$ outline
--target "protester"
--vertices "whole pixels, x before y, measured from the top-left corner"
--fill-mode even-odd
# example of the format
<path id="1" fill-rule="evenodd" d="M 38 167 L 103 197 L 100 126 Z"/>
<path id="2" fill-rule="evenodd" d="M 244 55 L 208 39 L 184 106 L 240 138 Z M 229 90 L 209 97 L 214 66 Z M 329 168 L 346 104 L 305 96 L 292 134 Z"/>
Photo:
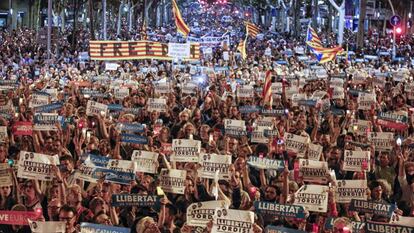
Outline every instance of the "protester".
<path id="1" fill-rule="evenodd" d="M 245 38 L 242 15 L 235 14 L 231 20 L 223 18 L 236 10 L 230 7 L 221 11 L 213 7 L 202 12 L 190 11 L 184 14 L 192 28 L 188 40 L 207 38 L 200 46 L 201 55 L 195 60 L 177 60 L 147 59 L 115 61 L 99 61 L 88 55 L 90 33 L 85 27 L 77 33 L 74 48 L 70 43 L 71 28 L 62 32 L 54 48 L 51 61 L 31 29 L 3 30 L 0 34 L 0 162 L 0 216 L 26 217 L 22 220 L 0 220 L 0 232 L 27 232 L 43 232 L 46 226 L 59 232 L 79 232 L 83 229 L 152 233 L 163 232 L 360 232 L 381 232 L 382 227 L 413 229 L 414 216 L 413 95 L 413 37 L 402 37 L 397 47 L 398 62 L 382 49 L 390 49 L 389 37 L 374 36 L 366 38 L 364 50 L 357 50 L 352 39 L 347 42 L 352 55 L 347 54 L 321 66 L 314 54 L 305 48 L 305 40 L 262 30 L 261 34 L 247 39 L 246 60 L 237 49 L 240 40 Z M 146 36 L 148 40 L 169 43 L 185 42 L 185 38 L 177 34 L 174 24 L 158 27 L 123 29 L 120 36 L 108 30 L 109 40 L 140 40 Z M 320 37 L 325 46 L 335 46 L 330 34 Z"/>

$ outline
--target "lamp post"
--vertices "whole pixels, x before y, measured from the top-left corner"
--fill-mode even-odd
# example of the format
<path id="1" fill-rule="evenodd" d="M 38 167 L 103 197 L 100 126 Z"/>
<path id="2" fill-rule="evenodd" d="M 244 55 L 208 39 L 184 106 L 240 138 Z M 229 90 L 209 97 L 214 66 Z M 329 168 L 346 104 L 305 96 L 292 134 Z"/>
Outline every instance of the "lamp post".
<path id="1" fill-rule="evenodd" d="M 47 56 L 49 61 L 50 61 L 51 55 L 51 38 L 52 20 L 52 0 L 48 0 L 48 19 L 47 36 Z"/>
<path id="2" fill-rule="evenodd" d="M 394 25 L 393 28 L 393 39 L 392 56 L 393 60 L 395 59 L 396 55 L 396 43 L 395 45 L 396 37 L 396 30 Z M 394 16 L 395 14 L 395 10 L 391 0 L 388 0 L 389 3 L 391 7 L 392 13 Z"/>

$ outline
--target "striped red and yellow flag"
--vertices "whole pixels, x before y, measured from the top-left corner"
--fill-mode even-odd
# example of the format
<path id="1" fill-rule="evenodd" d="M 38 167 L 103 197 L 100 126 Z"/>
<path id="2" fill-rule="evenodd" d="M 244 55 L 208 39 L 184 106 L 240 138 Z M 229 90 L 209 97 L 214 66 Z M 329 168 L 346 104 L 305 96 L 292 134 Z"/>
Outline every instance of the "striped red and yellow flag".
<path id="1" fill-rule="evenodd" d="M 254 37 L 256 37 L 258 33 L 259 35 L 260 29 L 260 28 L 254 24 L 250 22 L 246 21 L 245 23 L 246 27 L 246 31 L 247 35 Z"/>
<path id="2" fill-rule="evenodd" d="M 241 40 L 238 45 L 237 49 L 241 54 L 243 60 L 244 60 L 247 58 L 246 45 L 246 44 L 247 36 L 245 40 Z"/>
<path id="3" fill-rule="evenodd" d="M 190 29 L 186 24 L 182 17 L 178 6 L 176 2 L 176 0 L 172 0 L 173 10 L 175 22 L 177 28 L 177 32 L 181 33 L 183 36 L 187 37 L 190 32 Z"/>
<path id="4" fill-rule="evenodd" d="M 262 104 L 269 104 L 271 107 L 272 105 L 272 92 L 271 88 L 272 84 L 271 79 L 272 81 L 272 73 L 269 69 L 266 73 L 265 81 L 262 94 L 264 103 Z"/>

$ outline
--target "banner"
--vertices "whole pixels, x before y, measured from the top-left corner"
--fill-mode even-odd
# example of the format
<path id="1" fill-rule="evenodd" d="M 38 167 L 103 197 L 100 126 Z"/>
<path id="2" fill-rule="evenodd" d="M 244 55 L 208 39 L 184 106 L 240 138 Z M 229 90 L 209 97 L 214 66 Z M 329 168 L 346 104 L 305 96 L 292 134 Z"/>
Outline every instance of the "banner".
<path id="1" fill-rule="evenodd" d="M 90 41 L 90 54 L 91 60 L 134 60 L 145 59 L 168 60 L 172 60 L 175 58 L 168 55 L 169 51 L 168 44 L 164 43 L 157 42 L 151 41 Z M 190 43 L 190 53 L 189 60 L 200 60 L 200 45 L 195 43 Z"/>
<path id="2" fill-rule="evenodd" d="M 256 126 L 250 136 L 250 141 L 253 143 L 262 143 L 266 144 L 270 141 L 269 140 L 265 135 L 265 130 L 267 130 L 270 128 L 268 127 L 260 126 Z"/>
<path id="3" fill-rule="evenodd" d="M 190 43 L 183 43 L 185 44 L 179 43 L 168 43 L 168 56 L 175 58 L 181 59 L 186 58 L 190 58 Z"/>
<path id="4" fill-rule="evenodd" d="M 187 207 L 186 219 L 189 226 L 194 226 L 207 227 L 208 222 L 213 219 L 214 214 L 216 208 L 227 208 L 226 203 L 225 201 L 205 201 L 207 202 L 203 202 L 193 203 Z"/>
<path id="5" fill-rule="evenodd" d="M 304 181 L 307 182 L 323 183 L 327 183 L 330 172 L 329 171 L 327 162 L 322 161 L 318 161 L 303 159 L 299 159 L 299 171 L 302 176 Z"/>
<path id="6" fill-rule="evenodd" d="M 343 169 L 346 171 L 358 171 L 356 172 L 369 171 L 370 169 L 370 151 L 355 151 L 345 150 L 344 157 Z"/>
<path id="7" fill-rule="evenodd" d="M 211 154 L 203 153 L 201 154 L 200 155 L 199 162 L 202 166 L 198 169 L 198 173 L 199 177 L 210 179 L 214 179 L 216 171 L 219 171 L 219 180 L 228 180 L 230 179 L 230 175 L 229 168 L 232 162 L 232 160 L 231 155 L 225 155 Z"/>
<path id="8" fill-rule="evenodd" d="M 182 93 L 185 94 L 195 94 L 198 87 L 195 83 L 190 82 L 188 83 L 183 83 L 182 86 Z"/>
<path id="9" fill-rule="evenodd" d="M 396 233 L 409 233 L 414 232 L 414 227 L 412 227 L 396 225 L 387 224 L 370 222 L 366 222 L 365 225 L 365 233 L 387 233 L 391 232 Z"/>
<path id="10" fill-rule="evenodd" d="M 29 225 L 32 232 L 33 233 L 65 233 L 66 231 L 66 222 L 60 221 L 49 221 L 45 222 L 39 221 L 32 221 L 29 219 L 28 218 Z"/>
<path id="11" fill-rule="evenodd" d="M 57 155 L 53 156 L 37 153 L 21 151 L 18 163 L 17 177 L 22 178 L 47 181 L 51 181 L 54 175 L 51 170 L 52 165 L 59 165 L 59 158 Z"/>
<path id="12" fill-rule="evenodd" d="M 133 134 L 121 134 L 121 142 L 125 143 L 140 144 L 148 144 L 148 140 L 147 137 Z"/>
<path id="13" fill-rule="evenodd" d="M 377 115 L 377 124 L 378 124 L 384 127 L 399 130 L 406 130 L 408 127 L 408 118 L 406 115 L 398 114 L 391 112 L 379 112 Z"/>
<path id="14" fill-rule="evenodd" d="M 54 131 L 58 130 L 56 124 L 62 125 L 63 121 L 63 117 L 58 115 L 57 113 L 35 113 L 33 121 L 34 125 L 33 126 L 33 130 L 42 131 Z"/>
<path id="15" fill-rule="evenodd" d="M 394 213 L 393 214 L 391 218 L 389 223 L 403 226 L 414 227 L 414 217 L 407 217 L 398 215 Z"/>
<path id="16" fill-rule="evenodd" d="M 316 185 L 304 185 L 300 187 L 300 189 L 295 193 L 295 197 L 294 204 L 302 206 L 307 210 L 310 211 L 326 213 L 327 212 L 328 200 L 328 192 L 329 188 L 328 186 Z"/>
<path id="17" fill-rule="evenodd" d="M 144 132 L 145 128 L 144 125 L 137 123 L 118 123 L 116 126 L 117 129 L 121 131 L 125 131 L 134 132 L 134 133 L 136 132 L 140 133 Z"/>
<path id="18" fill-rule="evenodd" d="M 307 150 L 307 155 L 309 160 L 319 161 L 322 154 L 323 148 L 323 146 L 317 144 L 309 143 L 308 152 Z"/>
<path id="19" fill-rule="evenodd" d="M 227 43 L 229 46 L 230 42 L 229 35 L 225 35 L 227 36 L 218 37 L 206 36 L 199 38 L 193 37 L 191 36 L 187 37 L 187 42 L 198 43 L 199 43 L 200 47 L 217 47 L 222 45 L 220 44 Z"/>
<path id="20" fill-rule="evenodd" d="M 28 219 L 36 219 L 40 217 L 42 213 L 41 213 L 34 211 L 4 211 L 0 210 L 0 224 L 11 225 L 29 225 Z"/>
<path id="21" fill-rule="evenodd" d="M 284 135 L 285 141 L 285 147 L 288 152 L 296 154 L 299 158 L 304 157 L 308 146 L 309 138 L 289 133 L 287 133 Z"/>
<path id="22" fill-rule="evenodd" d="M 105 117 L 108 110 L 108 106 L 104 104 L 89 100 L 87 103 L 86 112 L 87 115 L 89 116 L 93 116 L 93 114 L 99 114 L 103 117 Z"/>
<path id="23" fill-rule="evenodd" d="M 281 160 L 275 160 L 267 158 L 262 158 L 254 156 L 250 156 L 248 159 L 247 164 L 258 169 L 263 169 L 278 170 L 280 171 L 284 169 L 284 162 Z"/>
<path id="24" fill-rule="evenodd" d="M 267 233 L 305 233 L 307 232 L 295 229 L 288 228 L 280 226 L 275 226 L 269 225 L 268 227 L 267 225 L 264 232 Z"/>
<path id="25" fill-rule="evenodd" d="M 12 127 L 12 131 L 14 136 L 32 136 L 33 130 L 32 122 L 28 121 L 18 121 L 14 123 Z"/>
<path id="26" fill-rule="evenodd" d="M 131 206 L 135 206 L 139 208 L 144 207 L 153 207 L 158 203 L 160 199 L 159 196 L 153 195 L 149 195 L 129 194 L 112 194 L 112 200 L 111 205 L 117 207 Z"/>
<path id="27" fill-rule="evenodd" d="M 247 134 L 245 123 L 246 122 L 242 120 L 224 119 L 224 122 L 225 134 L 231 136 L 235 137 L 246 136 Z"/>
<path id="28" fill-rule="evenodd" d="M 101 167 L 107 167 L 108 163 L 110 159 L 109 157 L 105 157 L 100 155 L 90 154 L 85 154 L 80 158 L 83 159 L 84 157 L 84 164 L 87 165 Z"/>
<path id="29" fill-rule="evenodd" d="M 82 94 L 86 98 L 91 98 L 89 97 L 96 98 L 102 98 L 109 97 L 109 93 L 102 92 L 101 90 L 89 89 L 83 88 L 85 89 L 80 89 L 80 90 Z"/>
<path id="30" fill-rule="evenodd" d="M 367 213 L 371 214 L 387 216 L 391 216 L 392 214 L 396 208 L 397 207 L 393 204 L 379 203 L 370 201 L 358 200 L 352 199 L 349 206 L 349 211 L 353 211 Z"/>
<path id="31" fill-rule="evenodd" d="M 154 111 L 161 112 L 166 112 L 167 108 L 167 104 L 166 99 L 160 99 L 162 98 L 157 99 L 153 98 L 149 98 L 147 104 L 147 110 L 150 112 Z"/>
<path id="32" fill-rule="evenodd" d="M 56 110 L 60 110 L 63 106 L 63 103 L 61 102 L 55 102 L 57 103 L 53 103 L 45 105 L 40 106 L 33 108 L 34 112 L 39 113 L 48 113 Z"/>
<path id="33" fill-rule="evenodd" d="M 305 218 L 305 214 L 304 209 L 302 206 L 291 205 L 287 205 L 270 202 L 262 201 L 255 201 L 254 204 L 255 209 L 259 214 L 266 215 L 274 217 L 282 217 L 299 218 L 303 219 Z"/>
<path id="34" fill-rule="evenodd" d="M 173 153 L 172 160 L 178 162 L 198 162 L 201 151 L 201 141 L 188 139 L 173 139 L 172 143 L 172 147 Z"/>
<path id="35" fill-rule="evenodd" d="M 394 133 L 390 132 L 372 132 L 368 134 L 368 143 L 369 143 L 374 146 L 376 151 L 388 151 L 392 150 L 393 147 L 395 142 L 394 135 Z"/>
<path id="36" fill-rule="evenodd" d="M 157 173 L 158 161 L 158 153 L 154 152 L 139 150 L 134 150 L 131 157 L 131 161 L 134 161 L 136 164 L 136 171 L 139 172 L 155 174 Z"/>
<path id="37" fill-rule="evenodd" d="M 240 113 L 244 114 L 253 113 L 259 113 L 261 109 L 259 106 L 255 105 L 243 105 L 245 106 L 240 106 L 239 109 Z"/>
<path id="38" fill-rule="evenodd" d="M 95 224 L 82 222 L 80 226 L 81 229 L 81 233 L 102 233 L 106 232 L 115 233 L 130 233 L 130 228 L 118 227 L 111 226 L 107 225 Z"/>
<path id="39" fill-rule="evenodd" d="M 278 116 L 282 116 L 286 115 L 286 109 L 261 109 L 260 113 L 265 116 L 274 116 L 274 117 Z"/>
<path id="40" fill-rule="evenodd" d="M 337 182 L 336 199 L 337 203 L 350 203 L 351 199 L 362 200 L 367 200 L 367 188 L 368 190 L 367 181 L 365 180 L 338 180 Z"/>
<path id="41" fill-rule="evenodd" d="M 222 208 L 216 208 L 213 218 L 213 226 L 211 232 L 218 233 L 240 232 L 247 233 L 253 233 L 254 215 L 253 211 L 247 211 L 230 209 Z"/>
<path id="42" fill-rule="evenodd" d="M 185 185 L 184 185 L 186 178 L 187 171 L 183 170 L 170 169 L 170 170 L 166 169 L 162 169 L 161 171 L 160 178 L 160 185 L 165 192 L 169 193 L 180 194 L 184 194 Z"/>
<path id="43" fill-rule="evenodd" d="M 8 163 L 0 163 L 0 187 L 12 186 L 13 185 L 12 178 L 13 180 L 11 173 L 9 172 L 10 166 Z"/>

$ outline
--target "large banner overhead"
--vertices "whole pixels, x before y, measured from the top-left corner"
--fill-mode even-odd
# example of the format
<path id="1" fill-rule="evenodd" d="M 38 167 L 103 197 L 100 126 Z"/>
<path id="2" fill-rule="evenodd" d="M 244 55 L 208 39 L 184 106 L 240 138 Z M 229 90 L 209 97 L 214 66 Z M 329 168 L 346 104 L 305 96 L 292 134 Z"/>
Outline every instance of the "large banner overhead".
<path id="1" fill-rule="evenodd" d="M 147 59 L 168 60 L 172 60 L 175 58 L 168 55 L 169 51 L 168 52 L 169 47 L 167 43 L 163 43 L 151 41 L 90 41 L 90 60 L 126 60 Z M 200 60 L 200 47 L 198 43 L 190 43 L 190 56 L 182 59 L 189 60 Z"/>

